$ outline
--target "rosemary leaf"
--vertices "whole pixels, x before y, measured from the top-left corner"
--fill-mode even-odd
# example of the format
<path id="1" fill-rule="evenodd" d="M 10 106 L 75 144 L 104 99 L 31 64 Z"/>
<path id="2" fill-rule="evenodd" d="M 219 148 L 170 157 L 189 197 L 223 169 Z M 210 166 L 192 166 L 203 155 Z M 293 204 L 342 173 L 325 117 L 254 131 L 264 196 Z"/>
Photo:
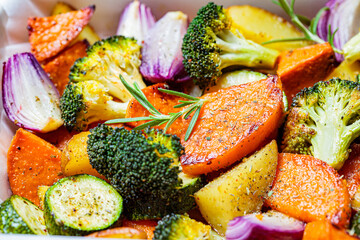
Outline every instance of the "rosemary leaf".
<path id="1" fill-rule="evenodd" d="M 184 139 L 186 142 L 189 138 L 196 123 L 198 119 L 202 105 L 198 106 L 197 105 L 197 109 L 192 118 L 189 125 L 185 135 Z"/>
<path id="2" fill-rule="evenodd" d="M 150 117 L 139 117 L 135 118 L 129 118 L 115 119 L 106 121 L 105 124 L 121 123 L 132 122 L 141 121 L 148 120 L 152 120 L 152 118 Z"/>
<path id="3" fill-rule="evenodd" d="M 159 88 L 159 91 L 173 95 L 181 97 L 192 100 L 197 101 L 199 101 L 199 98 L 194 97 L 184 93 L 171 90 Z"/>
<path id="4" fill-rule="evenodd" d="M 184 113 L 180 112 L 177 112 L 179 113 L 170 113 L 171 117 L 171 118 L 166 125 L 164 129 L 165 134 L 166 132 L 170 126 L 171 125 Z"/>

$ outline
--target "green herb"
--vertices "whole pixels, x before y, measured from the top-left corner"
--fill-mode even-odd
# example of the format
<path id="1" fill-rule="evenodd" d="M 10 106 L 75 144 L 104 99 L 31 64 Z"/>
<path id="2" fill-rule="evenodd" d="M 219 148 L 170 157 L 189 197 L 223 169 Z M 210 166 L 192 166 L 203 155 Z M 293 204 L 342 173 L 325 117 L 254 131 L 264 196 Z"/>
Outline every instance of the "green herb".
<path id="1" fill-rule="evenodd" d="M 206 99 L 202 99 L 190 96 L 184 93 L 179 92 L 171 90 L 163 89 L 159 88 L 158 90 L 165 93 L 181 97 L 187 99 L 186 101 L 180 100 L 180 104 L 173 107 L 176 108 L 187 107 L 182 110 L 176 113 L 163 114 L 158 111 L 147 99 L 135 81 L 134 88 L 130 86 L 120 74 L 120 79 L 125 87 L 130 93 L 143 107 L 149 111 L 151 115 L 146 117 L 128 118 L 110 120 L 105 122 L 105 124 L 121 123 L 151 120 L 145 123 L 134 128 L 134 130 L 140 130 L 144 129 L 148 127 L 158 126 L 167 123 L 164 129 L 165 133 L 170 126 L 175 120 L 184 115 L 185 119 L 189 117 L 191 113 L 195 112 L 191 120 L 187 130 L 185 136 L 184 140 L 187 141 L 190 136 L 192 131 L 199 116 L 200 111 Z"/>
<path id="2" fill-rule="evenodd" d="M 279 42 L 298 41 L 312 41 L 318 43 L 325 43 L 325 41 L 320 38 L 317 34 L 317 26 L 321 16 L 324 11 L 329 10 L 328 6 L 320 9 L 316 16 L 311 20 L 308 29 L 303 22 L 306 22 L 304 17 L 296 14 L 294 11 L 294 6 L 295 0 L 291 0 L 290 4 L 285 0 L 273 0 L 273 4 L 274 3 L 281 7 L 290 18 L 293 24 L 304 33 L 304 37 L 295 38 L 279 39 L 272 40 L 261 43 L 263 44 L 267 44 Z M 337 30 L 331 33 L 331 27 L 329 24 L 328 40 L 334 51 L 334 52 L 342 54 L 344 52 L 334 47 L 333 41 L 335 33 L 337 32 Z"/>

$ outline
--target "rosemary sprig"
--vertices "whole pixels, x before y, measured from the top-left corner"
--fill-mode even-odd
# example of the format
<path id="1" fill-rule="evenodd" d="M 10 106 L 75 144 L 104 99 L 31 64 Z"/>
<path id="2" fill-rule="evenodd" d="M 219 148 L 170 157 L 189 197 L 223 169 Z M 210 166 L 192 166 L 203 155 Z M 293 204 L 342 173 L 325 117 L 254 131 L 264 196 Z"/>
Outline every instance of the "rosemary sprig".
<path id="1" fill-rule="evenodd" d="M 182 110 L 178 112 L 174 113 L 164 114 L 160 113 L 148 100 L 136 83 L 134 83 L 134 87 L 132 87 L 126 82 L 124 78 L 120 75 L 120 79 L 125 87 L 130 93 L 143 107 L 149 111 L 151 115 L 146 117 L 128 118 L 110 120 L 105 122 L 105 124 L 122 123 L 149 120 L 149 121 L 134 128 L 134 130 L 140 130 L 144 129 L 148 127 L 158 126 L 167 123 L 164 129 L 165 133 L 170 126 L 170 125 L 174 123 L 177 119 L 183 115 L 185 119 L 190 116 L 191 113 L 195 112 L 191 120 L 187 130 L 185 136 L 184 140 L 187 141 L 190 136 L 192 131 L 199 116 L 200 111 L 206 99 L 202 99 L 191 96 L 184 93 L 179 92 L 171 90 L 159 88 L 159 91 L 169 94 L 177 96 L 182 97 L 189 100 L 179 100 L 180 104 L 176 105 L 175 108 L 187 107 Z"/>
<path id="2" fill-rule="evenodd" d="M 267 44 L 280 42 L 299 41 L 312 41 L 318 43 L 325 43 L 325 41 L 318 36 L 316 30 L 317 32 L 317 26 L 321 16 L 323 12 L 329 9 L 328 7 L 323 7 L 325 8 L 320 9 L 316 16 L 310 22 L 309 29 L 304 24 L 304 17 L 296 14 L 294 11 L 295 0 L 291 0 L 290 4 L 285 0 L 273 0 L 273 3 L 281 7 L 290 18 L 293 24 L 304 33 L 304 37 L 296 38 L 278 39 L 267 41 L 262 43 L 263 45 Z M 328 40 L 334 51 L 334 52 L 342 54 L 342 50 L 335 48 L 333 42 L 335 31 L 331 35 L 331 26 L 329 26 L 329 33 Z"/>

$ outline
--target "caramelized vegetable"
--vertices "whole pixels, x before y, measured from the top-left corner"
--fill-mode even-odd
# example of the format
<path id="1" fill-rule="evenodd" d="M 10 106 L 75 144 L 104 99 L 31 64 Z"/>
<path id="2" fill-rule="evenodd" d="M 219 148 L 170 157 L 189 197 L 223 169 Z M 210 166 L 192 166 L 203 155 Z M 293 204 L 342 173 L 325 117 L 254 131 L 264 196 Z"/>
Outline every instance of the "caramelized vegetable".
<path id="1" fill-rule="evenodd" d="M 285 93 L 291 105 L 292 99 L 299 91 L 305 87 L 309 87 L 317 82 L 325 79 L 335 67 L 335 57 L 334 52 L 329 43 L 323 43 L 301 48 L 290 51 L 282 52 L 278 59 L 278 64 L 277 73 L 281 80 L 282 81 Z"/>
<path id="2" fill-rule="evenodd" d="M 123 223 L 123 227 L 129 227 L 133 228 L 146 232 L 148 240 L 152 240 L 153 239 L 155 227 L 157 226 L 157 221 L 155 220 L 140 220 L 136 221 L 124 220 Z"/>
<path id="3" fill-rule="evenodd" d="M 86 41 L 82 41 L 76 43 L 70 47 L 66 49 L 60 53 L 53 59 L 44 65 L 44 69 L 50 76 L 50 78 L 61 95 L 63 94 L 65 87 L 69 81 L 69 77 L 70 69 L 76 60 L 83 57 L 87 56 L 86 51 L 87 46 L 88 48 L 88 44 Z"/>
<path id="4" fill-rule="evenodd" d="M 119 227 L 117 228 L 109 229 L 98 232 L 88 235 L 88 237 L 103 238 L 112 238 L 131 239 L 139 239 L 137 240 L 143 239 L 147 239 L 147 237 L 146 233 L 140 230 L 134 228 L 126 227 Z"/>
<path id="5" fill-rule="evenodd" d="M 52 57 L 59 53 L 62 50 L 74 39 L 78 36 L 81 31 L 88 23 L 95 10 L 95 6 L 89 6 L 89 7 L 79 10 L 48 17 L 33 17 L 28 19 L 29 40 L 31 45 L 31 51 L 39 62 L 43 61 Z"/>
<path id="6" fill-rule="evenodd" d="M 333 226 L 327 221 L 313 221 L 315 222 L 311 222 L 306 225 L 304 233 L 303 240 L 355 240 L 359 238 L 352 237 L 345 232 L 344 230 L 340 230 Z"/>
<path id="7" fill-rule="evenodd" d="M 283 105 L 282 100 L 283 95 L 281 83 L 276 76 L 271 76 L 265 79 L 245 84 L 223 89 L 213 93 L 206 94 L 202 97 L 208 100 L 202 107 L 198 120 L 188 141 L 184 142 L 185 154 L 180 158 L 184 173 L 196 175 L 211 172 L 229 166 L 257 149 L 260 144 L 271 134 L 278 128 L 283 113 L 282 109 Z"/>
<path id="8" fill-rule="evenodd" d="M 12 140 L 7 156 L 8 160 L 7 164 L 9 181 L 12 193 L 26 198 L 39 206 L 39 200 L 37 192 L 39 185 L 51 185 L 61 178 L 62 174 L 60 165 L 61 159 L 60 161 L 61 151 L 49 143 L 33 134 L 20 128 L 16 133 Z"/>
<path id="9" fill-rule="evenodd" d="M 290 216 L 306 222 L 322 220 L 329 220 L 333 224 L 340 227 L 346 227 L 349 223 L 351 212 L 349 195 L 346 188 L 346 183 L 341 179 L 339 174 L 334 169 L 324 162 L 311 156 L 305 155 L 300 155 L 285 153 L 281 153 L 279 156 L 278 166 L 276 175 L 271 192 L 266 199 L 266 203 L 272 208 Z"/>

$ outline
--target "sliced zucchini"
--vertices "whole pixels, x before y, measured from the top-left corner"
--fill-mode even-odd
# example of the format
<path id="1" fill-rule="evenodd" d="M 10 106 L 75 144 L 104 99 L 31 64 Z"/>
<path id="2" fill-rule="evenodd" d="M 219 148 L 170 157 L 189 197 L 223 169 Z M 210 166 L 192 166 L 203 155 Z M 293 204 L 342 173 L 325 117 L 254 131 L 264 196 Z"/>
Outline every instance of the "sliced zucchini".
<path id="1" fill-rule="evenodd" d="M 123 208 L 122 204 L 123 200 L 119 193 L 113 187 L 103 180 L 93 176 L 82 174 L 61 179 L 47 190 L 45 197 L 44 210 L 45 221 L 49 234 L 54 235 L 67 235 L 80 236 L 88 234 L 94 231 L 102 230 L 107 228 L 114 224 L 120 217 Z"/>
<path id="2" fill-rule="evenodd" d="M 17 195 L 14 195 L 5 201 L 0 205 L 0 233 L 15 234 L 30 234 L 45 235 L 47 234 L 44 220 L 43 215 L 43 211 L 34 204 L 28 200 L 24 198 Z"/>
<path id="3" fill-rule="evenodd" d="M 213 86 L 208 89 L 207 89 L 205 93 L 215 92 L 221 89 L 233 86 L 235 85 L 239 85 L 263 79 L 267 77 L 265 74 L 258 72 L 246 70 L 239 70 L 237 71 L 229 72 L 222 75 L 217 82 L 215 86 Z"/>

